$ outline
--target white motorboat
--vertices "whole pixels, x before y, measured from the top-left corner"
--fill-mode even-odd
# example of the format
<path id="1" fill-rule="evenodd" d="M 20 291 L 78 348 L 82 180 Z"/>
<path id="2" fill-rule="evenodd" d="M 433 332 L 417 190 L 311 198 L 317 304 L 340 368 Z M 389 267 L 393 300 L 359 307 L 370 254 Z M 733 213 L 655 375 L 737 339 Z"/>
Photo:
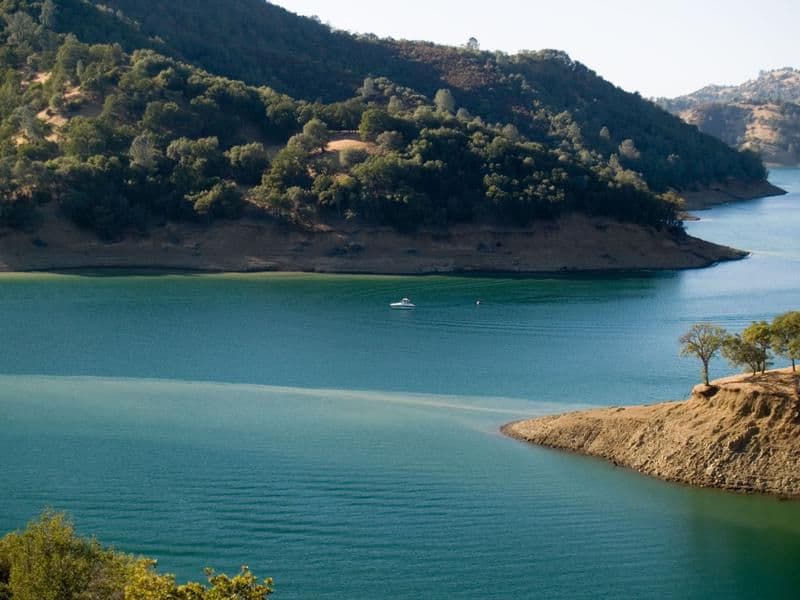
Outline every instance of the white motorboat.
<path id="1" fill-rule="evenodd" d="M 403 310 L 408 310 L 416 308 L 416 305 L 412 303 L 409 298 L 403 298 L 401 301 L 392 303 L 390 304 L 390 308 L 394 309 Z"/>

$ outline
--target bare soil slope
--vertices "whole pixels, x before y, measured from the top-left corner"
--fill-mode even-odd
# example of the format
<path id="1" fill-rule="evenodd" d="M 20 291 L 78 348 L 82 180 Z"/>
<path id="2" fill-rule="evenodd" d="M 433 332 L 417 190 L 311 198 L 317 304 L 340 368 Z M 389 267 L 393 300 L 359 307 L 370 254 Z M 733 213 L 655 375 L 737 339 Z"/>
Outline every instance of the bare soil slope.
<path id="1" fill-rule="evenodd" d="M 363 227 L 344 222 L 336 228 L 318 226 L 316 230 L 304 230 L 264 220 L 248 219 L 215 222 L 212 227 L 182 222 L 154 228 L 145 236 L 130 234 L 118 243 L 105 243 L 59 216 L 54 207 L 45 205 L 43 222 L 34 234 L 0 229 L 0 271 L 60 270 L 82 268 L 150 268 L 213 271 L 291 271 L 396 274 L 414 274 L 464 272 L 551 272 L 566 271 L 695 268 L 744 257 L 746 253 L 686 236 L 606 219 L 572 215 L 556 221 L 539 222 L 526 229 L 471 225 L 403 234 L 389 228 Z"/>
<path id="2" fill-rule="evenodd" d="M 697 386 L 687 401 L 635 407 L 592 410 L 513 423 L 504 427 L 503 432 L 511 437 L 541 445 L 604 458 L 652 476 L 704 487 L 714 487 L 746 492 L 760 492 L 800 497 L 800 400 L 794 390 L 794 381 L 790 369 L 770 372 L 763 376 L 737 376 L 714 381 L 711 386 Z"/>
<path id="3" fill-rule="evenodd" d="M 728 182 L 713 184 L 703 189 L 682 191 L 678 194 L 685 200 L 685 210 L 701 210 L 734 201 L 741 201 L 767 197 L 784 195 L 788 192 L 767 182 L 755 182 L 728 181 Z"/>

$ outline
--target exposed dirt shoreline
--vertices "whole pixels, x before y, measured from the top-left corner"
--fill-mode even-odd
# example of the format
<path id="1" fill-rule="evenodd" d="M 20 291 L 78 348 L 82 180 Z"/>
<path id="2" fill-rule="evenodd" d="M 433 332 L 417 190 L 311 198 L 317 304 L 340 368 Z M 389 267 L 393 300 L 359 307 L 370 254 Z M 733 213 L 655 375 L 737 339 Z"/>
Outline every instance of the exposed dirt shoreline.
<path id="1" fill-rule="evenodd" d="M 182 222 L 153 228 L 147 236 L 132 236 L 115 243 L 105 243 L 53 212 L 44 213 L 43 221 L 35 234 L 0 229 L 0 271 L 55 271 L 85 269 L 148 269 L 217 272 L 293 271 L 298 272 L 383 274 L 484 273 L 539 273 L 698 268 L 745 257 L 747 253 L 691 237 L 603 218 L 592 218 L 575 214 L 550 222 L 539 222 L 526 229 L 461 225 L 445 231 L 427 230 L 404 235 L 388 228 L 349 226 L 306 231 L 267 221 L 245 218 L 206 226 Z"/>
<path id="2" fill-rule="evenodd" d="M 705 189 L 680 191 L 679 195 L 685 199 L 685 210 L 702 210 L 730 202 L 749 200 L 759 198 L 783 195 L 788 192 L 766 181 L 752 182 L 730 181 L 725 183 L 714 184 Z"/>
<path id="3" fill-rule="evenodd" d="M 516 439 L 548 447 L 604 458 L 617 464 L 662 479 L 703 487 L 711 487 L 750 493 L 767 493 L 800 499 L 800 400 L 794 389 L 794 380 L 790 368 L 756 376 L 736 376 L 714 381 L 711 386 L 697 385 L 688 401 L 622 408 L 616 407 L 578 412 L 511 423 L 502 428 L 503 433 Z"/>

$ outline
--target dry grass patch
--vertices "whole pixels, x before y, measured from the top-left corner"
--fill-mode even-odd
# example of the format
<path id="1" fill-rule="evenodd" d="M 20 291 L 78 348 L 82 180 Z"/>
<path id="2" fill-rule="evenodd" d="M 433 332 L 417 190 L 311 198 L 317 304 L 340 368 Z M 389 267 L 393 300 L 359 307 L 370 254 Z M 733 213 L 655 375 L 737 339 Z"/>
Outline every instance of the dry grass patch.
<path id="1" fill-rule="evenodd" d="M 755 139 L 768 144 L 777 144 L 779 141 L 778 131 L 773 124 L 781 118 L 775 105 L 765 105 L 753 108 L 752 118 L 747 129 L 747 135 L 748 139 Z"/>
<path id="2" fill-rule="evenodd" d="M 52 72 L 37 72 L 31 81 L 34 83 L 44 84 L 48 82 L 52 76 Z"/>
<path id="3" fill-rule="evenodd" d="M 379 152 L 379 147 L 374 143 L 362 141 L 355 132 L 344 132 L 335 134 L 324 150 L 329 153 L 340 152 L 344 150 L 352 149 L 363 150 L 371 154 L 375 154 Z"/>

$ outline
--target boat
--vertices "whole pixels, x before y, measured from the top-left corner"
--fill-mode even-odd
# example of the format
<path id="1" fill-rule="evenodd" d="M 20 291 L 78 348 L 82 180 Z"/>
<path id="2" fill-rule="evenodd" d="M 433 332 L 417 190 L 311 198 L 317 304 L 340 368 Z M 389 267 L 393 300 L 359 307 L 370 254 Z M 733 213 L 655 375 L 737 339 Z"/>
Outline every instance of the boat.
<path id="1" fill-rule="evenodd" d="M 416 305 L 412 303 L 409 298 L 403 298 L 401 301 L 392 303 L 390 304 L 390 308 L 394 309 L 403 310 L 408 310 L 416 308 Z"/>

